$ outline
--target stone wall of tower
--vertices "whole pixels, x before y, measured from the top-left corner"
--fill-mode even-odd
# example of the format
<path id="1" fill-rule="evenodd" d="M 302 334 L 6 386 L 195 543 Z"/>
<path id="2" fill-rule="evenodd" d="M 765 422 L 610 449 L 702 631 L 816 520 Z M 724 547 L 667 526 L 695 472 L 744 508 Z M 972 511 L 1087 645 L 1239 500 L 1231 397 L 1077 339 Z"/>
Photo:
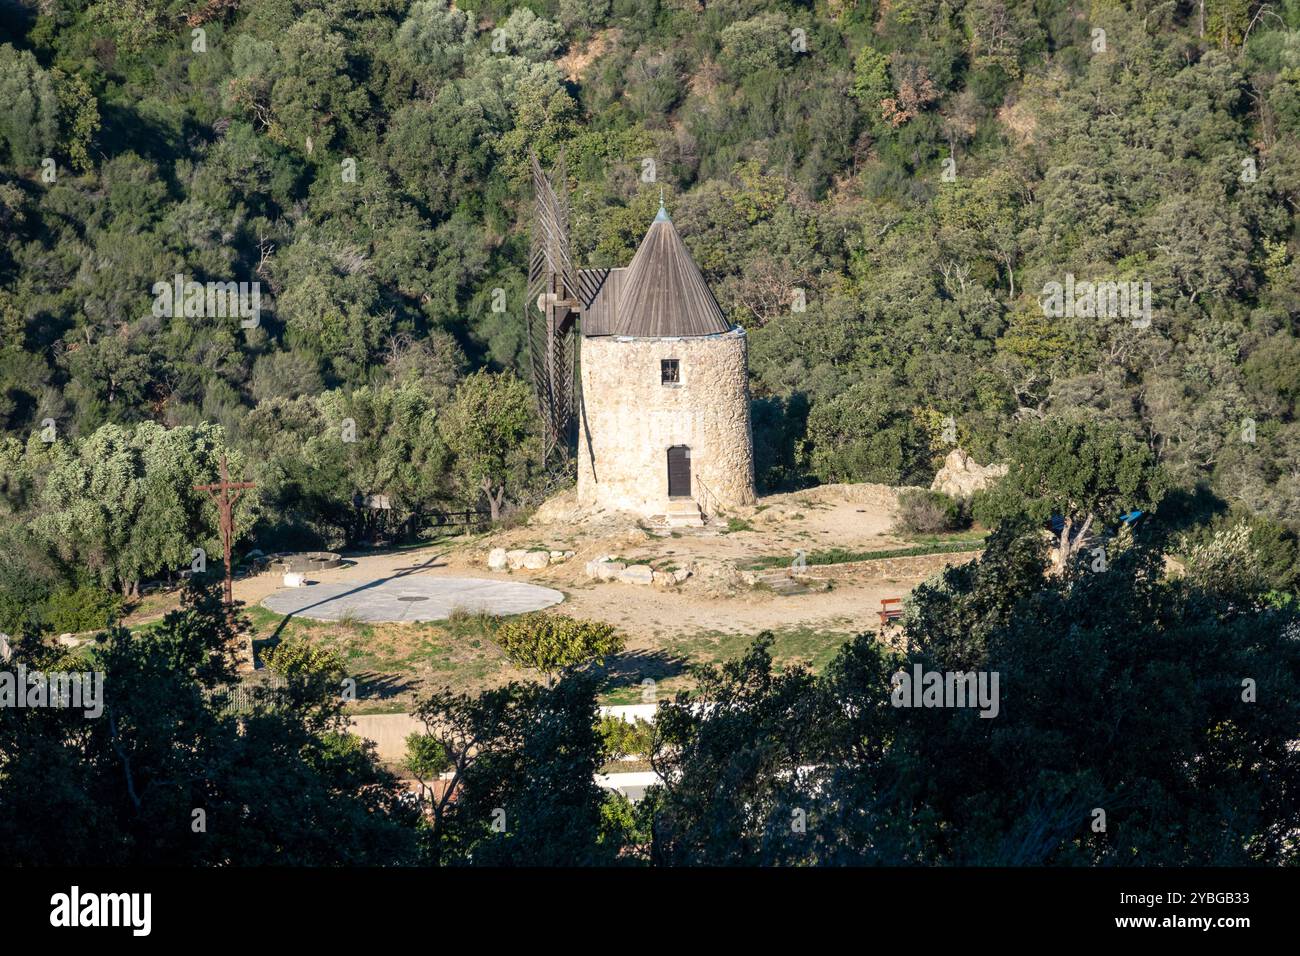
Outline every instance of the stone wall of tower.
<path id="1" fill-rule="evenodd" d="M 718 508 L 755 503 L 752 438 L 747 371 L 747 338 L 742 328 L 722 335 L 674 338 L 630 338 L 600 336 L 583 339 L 581 346 L 582 403 L 579 410 L 578 499 L 582 505 L 637 512 L 646 515 L 664 514 L 668 500 L 667 448 L 683 444 L 691 449 L 692 494 L 709 514 Z M 675 359 L 679 362 L 680 386 L 664 386 L 661 379 L 661 360 Z"/>

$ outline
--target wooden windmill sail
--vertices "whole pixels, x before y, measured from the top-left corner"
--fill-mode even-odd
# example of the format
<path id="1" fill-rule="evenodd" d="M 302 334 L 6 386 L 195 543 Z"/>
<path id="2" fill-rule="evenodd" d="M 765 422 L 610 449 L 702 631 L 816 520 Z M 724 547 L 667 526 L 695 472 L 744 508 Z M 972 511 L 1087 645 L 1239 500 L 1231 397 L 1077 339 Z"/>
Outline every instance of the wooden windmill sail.
<path id="1" fill-rule="evenodd" d="M 569 243 L 566 179 L 563 157 L 558 160 L 551 180 L 546 176 L 535 154 L 530 156 L 535 199 L 528 281 L 524 306 L 532 376 L 544 430 L 544 461 L 567 457 L 573 432 L 575 401 L 576 322 L 582 309 L 579 271 L 573 265 Z"/>

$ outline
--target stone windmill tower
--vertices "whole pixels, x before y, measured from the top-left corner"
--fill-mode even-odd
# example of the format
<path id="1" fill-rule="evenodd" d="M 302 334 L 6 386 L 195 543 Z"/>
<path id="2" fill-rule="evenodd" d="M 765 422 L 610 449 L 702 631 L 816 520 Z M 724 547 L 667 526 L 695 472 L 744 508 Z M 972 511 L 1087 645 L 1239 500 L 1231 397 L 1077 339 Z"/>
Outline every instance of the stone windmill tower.
<path id="1" fill-rule="evenodd" d="M 577 486 L 579 505 L 632 512 L 675 525 L 699 525 L 726 507 L 754 504 L 755 498 L 745 331 L 726 319 L 661 203 L 659 211 L 628 267 L 611 269 L 573 269 L 563 241 L 562 269 L 539 278 L 538 315 L 558 309 L 575 320 L 581 341 L 580 390 L 573 405 L 577 436 Z M 543 415 L 556 406 L 551 396 L 572 394 L 571 381 L 542 380 L 547 366 L 535 359 L 533 369 Z M 569 350 L 552 342 L 550 351 L 534 346 L 534 354 L 562 356 L 553 366 L 564 376 Z M 557 192 L 549 182 L 537 192 L 562 208 Z M 556 448 L 565 425 L 556 419 Z M 540 319 L 534 319 L 534 341 L 543 327 Z M 535 252 L 533 262 L 547 262 Z M 568 216 L 547 214 L 552 221 Z"/>

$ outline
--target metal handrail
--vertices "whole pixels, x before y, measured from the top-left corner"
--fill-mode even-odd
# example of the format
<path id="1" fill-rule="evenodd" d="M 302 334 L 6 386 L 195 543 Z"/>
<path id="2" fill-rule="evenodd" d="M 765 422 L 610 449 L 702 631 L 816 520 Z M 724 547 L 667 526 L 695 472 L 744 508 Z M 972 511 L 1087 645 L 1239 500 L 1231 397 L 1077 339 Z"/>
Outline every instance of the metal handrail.
<path id="1" fill-rule="evenodd" d="M 709 500 L 711 499 L 714 505 L 718 504 L 719 500 L 703 481 L 696 477 L 695 484 L 702 493 L 695 496 L 696 503 L 700 507 L 701 511 L 706 519 L 710 518 L 714 513 L 714 508 L 710 507 Z"/>

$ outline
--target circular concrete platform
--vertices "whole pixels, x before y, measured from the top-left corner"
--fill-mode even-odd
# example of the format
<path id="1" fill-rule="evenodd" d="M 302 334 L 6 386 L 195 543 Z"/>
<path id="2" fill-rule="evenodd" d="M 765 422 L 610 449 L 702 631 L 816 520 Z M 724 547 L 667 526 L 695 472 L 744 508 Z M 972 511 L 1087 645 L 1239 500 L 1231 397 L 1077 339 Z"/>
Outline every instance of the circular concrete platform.
<path id="1" fill-rule="evenodd" d="M 495 615 L 509 615 L 538 610 L 562 602 L 563 594 L 557 590 L 520 582 L 420 575 L 399 577 L 368 582 L 335 582 L 281 590 L 263 600 L 262 605 L 276 613 L 326 621 L 336 621 L 345 616 L 364 622 L 434 621 L 446 619 L 455 608 L 471 613 L 482 611 Z"/>

